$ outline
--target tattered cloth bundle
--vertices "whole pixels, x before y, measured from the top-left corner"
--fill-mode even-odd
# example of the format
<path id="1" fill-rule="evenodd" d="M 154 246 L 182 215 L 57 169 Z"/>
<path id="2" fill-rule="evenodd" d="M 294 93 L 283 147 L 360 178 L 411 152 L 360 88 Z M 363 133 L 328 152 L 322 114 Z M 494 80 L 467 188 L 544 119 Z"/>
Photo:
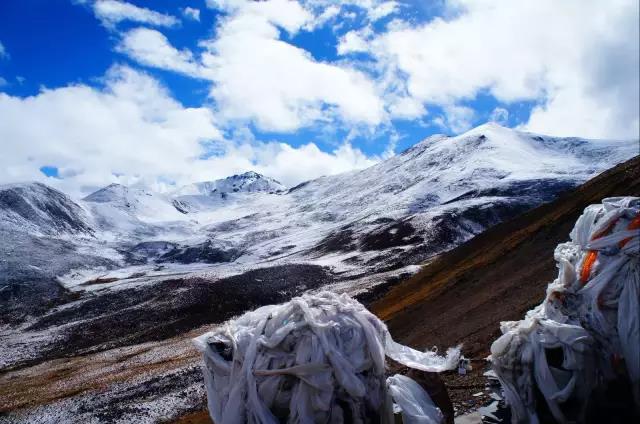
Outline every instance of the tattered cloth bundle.
<path id="1" fill-rule="evenodd" d="M 345 295 L 324 292 L 316 295 L 304 295 L 284 304 L 261 307 L 225 324 L 215 331 L 203 335 L 193 340 L 204 356 L 204 372 L 210 415 L 216 424 L 259 423 L 263 424 L 284 422 L 295 423 L 393 423 L 393 406 L 402 410 L 403 423 L 438 423 L 442 421 L 441 413 L 421 386 L 409 378 L 401 375 L 385 378 L 385 355 L 409 367 L 431 372 L 453 369 L 457 365 L 459 349 L 450 349 L 445 358 L 434 352 L 421 352 L 394 342 L 384 324 L 359 303 Z"/>
<path id="2" fill-rule="evenodd" d="M 628 400 L 617 399 L 619 407 L 626 408 L 633 417 L 640 409 L 640 198 L 626 197 L 604 199 L 602 204 L 587 207 L 570 234 L 571 241 L 557 246 L 554 256 L 559 270 L 558 278 L 548 286 L 546 297 L 542 304 L 527 313 L 524 320 L 516 322 L 502 322 L 501 329 L 504 334 L 491 345 L 492 366 L 502 384 L 507 402 L 512 410 L 512 422 L 538 422 L 553 419 L 560 423 L 594 421 L 593 413 L 602 413 L 604 393 L 616 390 L 628 396 Z"/>

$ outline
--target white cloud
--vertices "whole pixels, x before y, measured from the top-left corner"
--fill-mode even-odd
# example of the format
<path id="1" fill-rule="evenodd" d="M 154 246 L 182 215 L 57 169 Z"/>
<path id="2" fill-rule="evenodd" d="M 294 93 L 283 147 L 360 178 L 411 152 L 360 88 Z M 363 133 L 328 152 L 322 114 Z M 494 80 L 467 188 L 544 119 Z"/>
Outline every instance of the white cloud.
<path id="1" fill-rule="evenodd" d="M 312 143 L 305 144 L 298 147 L 293 147 L 286 143 L 272 142 L 263 143 L 259 142 L 249 143 L 245 142 L 227 147 L 222 155 L 210 158 L 206 162 L 208 168 L 215 170 L 215 174 L 209 172 L 200 174 L 200 180 L 204 179 L 219 178 L 250 169 L 275 178 L 287 186 L 291 187 L 303 181 L 326 175 L 331 175 L 367 167 L 375 164 L 378 158 L 369 158 L 358 149 L 348 143 L 344 143 L 331 152 L 325 152 L 319 149 L 316 144 Z"/>
<path id="2" fill-rule="evenodd" d="M 395 13 L 399 10 L 400 4 L 395 1 L 385 1 L 377 5 L 373 6 L 369 8 L 368 16 L 372 21 L 376 21 Z"/>
<path id="3" fill-rule="evenodd" d="M 340 14 L 341 10 L 340 6 L 334 5 L 330 5 L 324 9 L 321 13 L 314 18 L 313 23 L 313 27 L 321 27 L 328 22 L 335 18 Z"/>
<path id="4" fill-rule="evenodd" d="M 319 122 L 343 122 L 353 125 L 376 126 L 385 120 L 384 105 L 379 97 L 374 83 L 364 74 L 346 65 L 331 64 L 315 60 L 310 53 L 280 39 L 280 30 L 294 34 L 313 22 L 313 15 L 297 3 L 284 0 L 273 0 L 266 2 L 220 1 L 209 2 L 229 15 L 219 24 L 216 38 L 200 43 L 204 51 L 196 65 L 191 54 L 171 47 L 165 37 L 153 30 L 139 29 L 126 35 L 119 49 L 141 63 L 208 79 L 212 81 L 211 96 L 215 102 L 219 118 L 228 122 L 251 121 L 264 130 L 288 132 Z"/>
<path id="5" fill-rule="evenodd" d="M 443 108 L 445 113 L 445 120 L 440 122 L 441 126 L 450 130 L 454 133 L 461 133 L 469 130 L 472 126 L 476 115 L 474 110 L 468 107 L 462 106 L 456 106 L 448 105 Z"/>
<path id="6" fill-rule="evenodd" d="M 201 72 L 201 67 L 195 60 L 192 53 L 188 50 L 179 50 L 172 46 L 164 35 L 158 31 L 146 28 L 137 28 L 125 33 L 120 43 L 117 47 L 117 50 L 134 58 L 140 63 L 144 65 L 170 70 L 192 76 L 199 77 Z"/>
<path id="7" fill-rule="evenodd" d="M 353 9 L 360 9 L 368 20 L 373 22 L 396 13 L 400 10 L 401 2 L 385 0 L 297 0 L 307 9 L 313 10 L 316 15 L 323 16 L 327 10 L 334 8 L 339 9 L 339 15 L 344 18 L 349 19 L 355 18 L 357 14 Z M 215 0 L 208 0 L 207 3 L 212 7 L 216 8 L 215 3 L 240 3 L 244 0 L 219 1 Z M 338 15 L 333 9 L 330 16 Z M 351 6 L 346 9 L 345 6 Z"/>
<path id="8" fill-rule="evenodd" d="M 0 42 L 0 59 L 8 58 L 9 56 L 2 42 Z"/>
<path id="9" fill-rule="evenodd" d="M 179 24 L 178 19 L 170 15 L 157 12 L 146 8 L 142 8 L 126 2 L 117 0 L 97 0 L 93 6 L 94 14 L 106 27 L 111 28 L 123 21 L 132 21 L 156 26 L 169 27 Z"/>
<path id="10" fill-rule="evenodd" d="M 447 6 L 459 12 L 445 20 L 438 18 L 420 26 L 398 25 L 369 41 L 369 51 L 378 60 L 377 65 L 396 75 L 395 81 L 405 79 L 407 94 L 422 103 L 442 105 L 455 104 L 461 100 L 474 98 L 479 92 L 486 92 L 507 103 L 520 100 L 537 100 L 542 104 L 533 111 L 528 128 L 545 133 L 599 137 L 629 137 L 638 135 L 638 2 L 634 0 L 616 0 L 605 2 L 594 0 L 569 0 L 561 2 L 550 0 L 450 0 Z"/>
<path id="11" fill-rule="evenodd" d="M 489 119 L 491 122 L 495 122 L 501 125 L 505 125 L 508 121 L 509 117 L 509 113 L 507 109 L 500 107 L 496 107 L 492 112 Z"/>
<path id="12" fill-rule="evenodd" d="M 423 104 L 418 100 L 409 96 L 404 95 L 388 94 L 385 99 L 388 104 L 388 110 L 391 116 L 395 119 L 416 119 L 427 115 L 427 111 Z"/>
<path id="13" fill-rule="evenodd" d="M 213 113 L 207 108 L 186 108 L 170 97 L 169 93 L 152 77 L 127 67 L 116 66 L 104 77 L 105 87 L 99 89 L 80 84 L 45 90 L 32 97 L 20 98 L 0 93 L 0 116 L 4 117 L 0 131 L 0 183 L 33 180 L 44 181 L 74 194 L 114 182 L 160 186 L 171 180 L 179 184 L 223 177 L 252 169 L 275 177 L 290 185 L 312 178 L 368 166 L 376 160 L 367 157 L 359 150 L 345 144 L 327 154 L 311 142 L 297 148 L 276 141 L 266 143 L 247 138 L 231 141 L 224 140 L 215 125 Z M 57 166 L 62 179 L 47 178 L 38 170 L 43 166 Z M 217 155 L 203 159 L 214 149 Z"/>
<path id="14" fill-rule="evenodd" d="M 161 176 L 174 179 L 184 178 L 188 171 L 188 164 L 204 152 L 201 142 L 207 140 L 221 140 L 221 135 L 214 125 L 212 112 L 205 108 L 184 108 L 169 96 L 165 89 L 149 76 L 125 67 L 114 67 L 105 78 L 106 87 L 100 90 L 84 85 L 75 85 L 43 91 L 36 96 L 21 98 L 0 93 L 0 113 L 4 123 L 0 128 L 0 145 L 3 153 L 0 157 L 0 182 L 42 179 L 39 168 L 46 165 L 59 167 L 63 173 L 73 176 L 60 182 L 76 190 L 83 185 L 98 186 L 118 180 L 113 173 L 124 174 L 121 178 L 130 181 L 140 178 L 152 180 Z"/>
<path id="15" fill-rule="evenodd" d="M 318 121 L 339 119 L 354 124 L 378 125 L 383 119 L 383 105 L 376 92 L 374 84 L 362 73 L 346 67 L 316 61 L 304 50 L 279 40 L 275 28 L 266 21 L 251 15 L 239 14 L 221 28 L 219 37 L 208 46 L 210 52 L 204 56 L 204 63 L 211 70 L 215 82 L 211 94 L 218 106 L 222 116 L 230 120 L 241 119 L 253 120 L 261 129 L 281 131 L 292 131 Z"/>
<path id="16" fill-rule="evenodd" d="M 373 36 L 369 27 L 365 27 L 365 30 L 352 30 L 343 35 L 340 39 L 337 48 L 337 55 L 345 55 L 350 53 L 367 52 L 369 49 L 367 39 Z"/>
<path id="17" fill-rule="evenodd" d="M 0 76 L 0 88 L 7 85 L 8 83 L 6 79 Z"/>
<path id="18" fill-rule="evenodd" d="M 200 20 L 200 10 L 196 8 L 189 7 L 185 7 L 182 11 L 183 15 L 188 18 L 199 22 Z"/>

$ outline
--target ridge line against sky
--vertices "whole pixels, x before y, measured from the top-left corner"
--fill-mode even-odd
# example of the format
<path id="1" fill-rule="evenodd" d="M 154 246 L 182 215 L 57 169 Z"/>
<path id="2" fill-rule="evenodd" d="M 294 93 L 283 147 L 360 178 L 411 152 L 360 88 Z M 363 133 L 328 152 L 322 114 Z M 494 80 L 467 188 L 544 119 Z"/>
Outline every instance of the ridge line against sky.
<path id="1" fill-rule="evenodd" d="M 552 135 L 598 138 L 637 138 L 639 129 L 638 1 L 565 0 L 450 0 L 446 1 L 330 0 L 272 0 L 261 2 L 242 0 L 56 0 L 51 2 L 10 0 L 0 3 L 0 183 L 39 179 L 71 193 L 84 193 L 113 182 L 144 185 L 159 190 L 196 181 L 211 180 L 252 169 L 291 186 L 311 178 L 366 167 L 435 133 L 457 134 L 486 121 Z"/>

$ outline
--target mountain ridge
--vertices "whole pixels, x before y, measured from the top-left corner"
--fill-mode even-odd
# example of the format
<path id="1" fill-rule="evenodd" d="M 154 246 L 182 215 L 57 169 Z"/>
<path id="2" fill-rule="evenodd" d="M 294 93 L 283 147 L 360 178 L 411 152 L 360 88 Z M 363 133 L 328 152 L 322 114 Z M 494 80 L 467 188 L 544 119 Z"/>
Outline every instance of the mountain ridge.
<path id="1" fill-rule="evenodd" d="M 370 304 L 372 311 L 387 323 L 394 335 L 404 342 L 420 348 L 434 343 L 444 346 L 454 345 L 464 340 L 468 355 L 487 354 L 490 343 L 499 333 L 499 321 L 516 320 L 542 300 L 547 286 L 557 274 L 553 253 L 556 245 L 567 240 L 574 223 L 585 207 L 607 197 L 624 196 L 640 196 L 640 156 L 637 156 L 599 175 L 553 201 L 533 209 L 511 220 L 501 223 L 463 244 L 439 256 L 410 278 L 395 286 Z M 438 326 L 454 318 L 455 313 L 469 321 L 458 326 L 458 330 L 445 332 L 439 330 Z M 498 301 L 512 308 L 490 308 L 489 303 Z M 420 328 L 413 325 L 418 316 L 426 324 Z"/>
<path id="2" fill-rule="evenodd" d="M 275 194 L 286 192 L 286 187 L 273 178 L 258 173 L 254 171 L 248 171 L 243 173 L 211 181 L 203 181 L 190 184 L 181 187 L 171 192 L 174 196 L 187 195 L 214 195 L 214 194 L 246 192 L 248 193 L 265 192 Z"/>
<path id="3" fill-rule="evenodd" d="M 0 253 L 6 252 L 12 259 L 5 274 L 10 282 L 30 268 L 29 255 L 48 256 L 41 246 L 61 252 L 49 266 L 45 261 L 40 267 L 39 278 L 60 282 L 66 290 L 82 292 L 121 286 L 107 283 L 83 285 L 86 280 L 113 281 L 126 274 L 145 274 L 145 281 L 155 282 L 165 274 L 155 268 L 180 266 L 180 272 L 196 276 L 204 272 L 227 276 L 257 267 L 302 263 L 328 267 L 342 282 L 338 286 L 357 294 L 381 282 L 375 276 L 379 274 L 399 275 L 415 272 L 415 266 L 470 239 L 497 224 L 553 199 L 597 174 L 637 153 L 638 142 L 549 137 L 518 131 L 494 125 L 485 125 L 455 137 L 431 136 L 400 154 L 362 170 L 310 180 L 287 191 L 273 179 L 251 171 L 215 181 L 227 196 L 217 196 L 210 185 L 201 186 L 200 194 L 159 193 L 139 188 L 112 184 L 76 201 L 60 192 L 42 185 L 22 185 L 34 188 L 34 193 L 46 192 L 60 201 L 64 210 L 75 211 L 84 232 L 79 236 L 66 232 L 63 240 L 57 228 L 65 228 L 45 202 L 27 203 L 39 205 L 30 214 L 40 220 L 38 225 L 28 222 L 13 209 L 20 199 L 0 205 L 0 230 L 7 232 L 6 240 L 23 240 L 13 245 L 0 243 Z M 95 264 L 103 264 L 107 269 L 94 270 Z M 73 259 L 74 252 L 87 263 Z"/>

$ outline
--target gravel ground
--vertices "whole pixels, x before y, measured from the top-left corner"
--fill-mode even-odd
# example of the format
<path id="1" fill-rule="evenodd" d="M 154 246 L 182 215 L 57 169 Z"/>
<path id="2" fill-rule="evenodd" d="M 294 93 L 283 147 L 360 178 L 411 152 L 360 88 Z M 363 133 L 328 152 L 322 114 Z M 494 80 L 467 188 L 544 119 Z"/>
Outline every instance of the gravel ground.
<path id="1" fill-rule="evenodd" d="M 490 369 L 483 361 L 474 361 L 472 370 L 465 375 L 458 375 L 457 371 L 443 373 L 442 377 L 445 382 L 449 395 L 454 406 L 455 415 L 458 416 L 469 413 L 491 402 L 491 389 L 488 387 L 489 381 L 483 374 Z"/>

